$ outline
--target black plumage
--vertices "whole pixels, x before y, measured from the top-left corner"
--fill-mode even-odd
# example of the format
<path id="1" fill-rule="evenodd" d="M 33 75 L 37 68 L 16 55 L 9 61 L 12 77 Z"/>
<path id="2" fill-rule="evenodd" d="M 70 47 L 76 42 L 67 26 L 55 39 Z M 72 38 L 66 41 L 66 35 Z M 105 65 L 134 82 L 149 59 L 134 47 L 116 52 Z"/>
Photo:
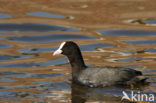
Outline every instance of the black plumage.
<path id="1" fill-rule="evenodd" d="M 144 83 L 147 78 L 143 76 L 141 72 L 136 70 L 126 68 L 118 67 L 96 67 L 88 68 L 85 64 L 80 50 L 77 44 L 71 41 L 67 41 L 60 44 L 62 45 L 58 50 L 54 52 L 54 56 L 56 54 L 62 54 L 68 57 L 69 60 L 72 68 L 72 82 L 91 87 L 101 87 L 117 85 L 129 85 L 133 84 L 134 85 L 138 83 Z"/>

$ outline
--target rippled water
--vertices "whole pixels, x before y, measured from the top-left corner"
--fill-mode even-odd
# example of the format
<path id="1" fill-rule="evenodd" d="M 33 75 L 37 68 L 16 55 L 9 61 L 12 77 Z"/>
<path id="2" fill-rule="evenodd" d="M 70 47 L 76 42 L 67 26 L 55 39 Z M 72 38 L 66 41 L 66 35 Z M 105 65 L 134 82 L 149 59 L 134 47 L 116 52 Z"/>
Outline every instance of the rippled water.
<path id="1" fill-rule="evenodd" d="M 0 12 L 0 19 L 7 18 L 13 17 L 11 15 L 7 14 L 1 14 Z"/>
<path id="2" fill-rule="evenodd" d="M 11 102 L 14 103 L 23 103 L 27 102 L 34 103 L 63 103 L 61 102 L 85 103 L 86 100 L 87 103 L 100 102 L 112 103 L 113 102 L 120 102 L 123 95 L 122 92 L 125 91 L 129 96 L 132 90 L 136 93 L 140 92 L 141 93 L 152 94 L 156 95 L 156 31 L 152 30 L 138 30 L 112 29 L 92 31 L 88 30 L 85 31 L 77 28 L 56 25 L 43 23 L 7 23 L 0 23 L 0 102 L 5 103 Z M 96 88 L 89 88 L 77 85 L 71 83 L 71 70 L 68 59 L 63 56 L 52 56 L 52 52 L 57 49 L 61 41 L 72 40 L 79 44 L 81 50 L 83 54 L 85 62 L 89 66 L 118 66 L 126 68 L 139 70 L 143 72 L 145 76 L 149 77 L 150 85 L 144 87 L 129 88 L 116 87 Z M 65 17 L 63 15 L 53 14 L 46 12 L 35 11 L 26 13 L 26 15 L 34 17 L 43 17 L 49 20 L 54 18 L 61 19 Z M 8 19 L 12 17 L 11 15 L 7 14 L 0 14 L 0 19 Z M 155 22 L 149 20 L 148 23 Z"/>
<path id="3" fill-rule="evenodd" d="M 32 23 L 1 23 L 0 26 L 0 31 L 2 32 L 17 31 L 32 32 L 41 32 L 56 31 L 67 31 L 70 30 L 68 31 L 77 30 L 79 29 L 70 28 L 61 26 L 51 25 L 46 24 Z"/>
<path id="4" fill-rule="evenodd" d="M 99 32 L 105 35 L 109 35 L 120 36 L 145 36 L 150 35 L 148 36 L 152 35 L 156 35 L 156 31 L 151 31 L 137 30 L 100 30 L 97 32 Z"/>
<path id="5" fill-rule="evenodd" d="M 42 17 L 55 18 L 63 18 L 65 16 L 54 14 L 53 14 L 45 12 L 30 12 L 28 13 L 27 14 L 27 15 L 36 16 Z"/>
<path id="6" fill-rule="evenodd" d="M 57 34 L 55 35 L 44 35 L 30 36 L 26 36 L 14 37 L 4 38 L 0 38 L 1 39 L 6 39 L 14 41 L 26 42 L 33 43 L 41 43 L 54 42 L 66 40 L 77 40 L 92 39 L 97 39 L 93 37 L 88 37 L 88 36 L 73 34 L 75 35 L 67 34 Z"/>
<path id="7" fill-rule="evenodd" d="M 156 40 L 140 40 L 142 41 L 138 40 L 140 41 L 129 41 L 126 43 L 131 44 L 156 44 Z"/>
<path id="8" fill-rule="evenodd" d="M 146 22 L 149 24 L 156 24 L 156 20 L 147 20 Z"/>
<path id="9" fill-rule="evenodd" d="M 12 46 L 7 44 L 1 43 L 0 44 L 0 48 L 11 48 Z"/>

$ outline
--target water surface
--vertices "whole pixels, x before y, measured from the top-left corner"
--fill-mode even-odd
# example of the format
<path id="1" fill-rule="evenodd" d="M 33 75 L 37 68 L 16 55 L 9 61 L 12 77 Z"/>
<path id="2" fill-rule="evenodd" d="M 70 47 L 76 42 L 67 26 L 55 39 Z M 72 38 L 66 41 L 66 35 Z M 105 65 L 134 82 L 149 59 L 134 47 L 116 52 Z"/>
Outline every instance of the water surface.
<path id="1" fill-rule="evenodd" d="M 45 12 L 30 12 L 28 13 L 27 14 L 27 15 L 36 16 L 42 17 L 55 18 L 63 18 L 64 16 L 56 14 L 53 14 Z"/>
<path id="2" fill-rule="evenodd" d="M 5 61 L 12 60 L 21 59 L 33 57 L 30 55 L 24 55 L 20 56 L 16 55 L 13 56 L 9 55 L 0 55 L 0 61 Z"/>
<path id="3" fill-rule="evenodd" d="M 114 45 L 110 44 L 96 43 L 98 44 L 92 44 L 84 45 L 80 45 L 81 52 L 82 51 L 96 51 L 97 48 L 104 47 L 114 47 Z M 58 47 L 52 47 L 54 48 L 49 47 L 51 48 L 35 48 L 29 49 L 27 48 L 18 50 L 18 52 L 23 53 L 35 53 L 48 52 L 54 51 L 58 49 Z"/>
<path id="4" fill-rule="evenodd" d="M 104 35 L 108 35 L 119 36 L 147 36 L 150 35 L 148 36 L 152 35 L 156 35 L 156 31 L 152 31 L 138 30 L 100 30 L 97 32 L 99 32 Z"/>
<path id="5" fill-rule="evenodd" d="M 8 18 L 13 17 L 11 15 L 7 14 L 0 14 L 0 19 Z"/>
<path id="6" fill-rule="evenodd" d="M 58 31 L 64 31 L 79 30 L 77 29 L 67 27 L 52 25 L 46 24 L 32 23 L 0 23 L 0 30 L 1 32 L 16 31 L 31 32 L 43 32 Z"/>
<path id="7" fill-rule="evenodd" d="M 0 49 L 3 48 L 11 48 L 12 46 L 7 44 L 1 43 L 0 44 Z"/>
<path id="8" fill-rule="evenodd" d="M 149 44 L 156 44 L 156 40 L 140 40 L 142 41 L 138 40 L 140 41 L 127 41 L 128 44 L 134 44 L 138 45 Z"/>
<path id="9" fill-rule="evenodd" d="M 124 91 L 130 96 L 132 90 L 136 93 L 156 94 L 156 50 L 155 43 L 156 45 L 156 32 L 153 25 L 151 26 L 144 24 L 155 24 L 155 20 L 151 19 L 144 22 L 142 18 L 154 17 L 152 8 L 146 6 L 150 3 L 141 3 L 141 0 L 139 2 L 144 7 L 136 7 L 136 1 L 134 0 L 127 2 L 123 0 L 120 0 L 121 3 L 100 1 L 91 3 L 89 1 L 81 2 L 60 0 L 56 1 L 41 0 L 35 1 L 26 0 L 23 2 L 9 1 L 1 2 L 1 7 L 0 22 L 0 102 L 5 103 L 72 103 L 120 103 Z M 61 55 L 53 56 L 52 53 L 57 49 L 61 42 L 66 41 L 67 40 L 71 40 L 76 42 L 80 47 L 87 67 L 105 66 L 122 67 L 142 71 L 145 76 L 149 78 L 150 84 L 146 86 L 122 87 L 89 88 L 71 83 L 72 77 L 69 61 L 66 57 Z M 137 17 L 138 19 L 134 25 L 125 24 L 119 20 L 124 20 L 127 18 L 132 20 Z M 73 8 L 76 7 L 82 7 L 84 2 L 87 8 Z M 65 15 L 69 17 L 69 19 L 65 19 Z M 138 25 L 137 23 L 142 23 L 142 25 Z M 92 6 L 92 4 L 97 5 L 99 6 Z M 101 36 L 97 33 L 103 34 Z M 128 7 L 129 6 L 132 8 L 125 8 Z M 75 17 L 75 19 L 71 18 Z"/>
<path id="10" fill-rule="evenodd" d="M 149 24 L 156 24 L 156 20 L 146 20 L 146 23 Z"/>
<path id="11" fill-rule="evenodd" d="M 40 35 L 26 36 L 15 37 L 3 38 L 4 37 L 0 38 L 0 39 L 16 41 L 22 42 L 35 43 L 42 43 L 55 42 L 59 41 L 74 40 L 78 40 L 93 39 L 97 39 L 94 37 L 85 36 L 81 34 L 72 34 L 74 35 L 70 34 L 50 34 L 48 35 Z"/>

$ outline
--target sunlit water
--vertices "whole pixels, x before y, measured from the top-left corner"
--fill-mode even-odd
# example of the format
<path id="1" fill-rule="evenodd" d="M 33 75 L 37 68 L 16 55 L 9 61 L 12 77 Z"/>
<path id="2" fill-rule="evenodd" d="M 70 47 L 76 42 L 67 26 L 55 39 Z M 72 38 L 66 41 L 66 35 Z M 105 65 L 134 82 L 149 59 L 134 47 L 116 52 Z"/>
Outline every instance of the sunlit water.
<path id="1" fill-rule="evenodd" d="M 149 36 L 156 36 L 156 31 L 123 30 L 101 30 L 95 31 L 102 35 L 88 35 L 84 33 L 80 34 L 79 29 L 67 27 L 46 24 L 28 23 L 22 23 L 18 24 L 14 23 L 1 23 L 0 26 L 0 92 L 0 102 L 23 102 L 29 100 L 33 103 L 48 103 L 52 101 L 59 102 L 72 102 L 83 103 L 86 101 L 101 101 L 110 102 L 121 101 L 122 93 L 124 91 L 130 95 L 131 91 L 144 93 L 148 94 L 152 93 L 152 94 L 156 95 L 156 89 L 155 91 L 156 83 L 156 67 L 155 63 L 156 59 L 155 55 L 156 51 L 156 40 Z M 80 48 L 82 51 L 87 65 L 92 66 L 119 66 L 131 69 L 136 69 L 142 71 L 146 76 L 150 78 L 151 84 L 148 86 L 134 89 L 117 87 L 103 88 L 92 88 L 82 87 L 71 83 L 71 69 L 67 58 L 62 56 L 54 57 L 52 56 L 52 52 L 57 49 L 60 42 L 67 40 L 71 40 L 80 43 Z M 31 12 L 26 15 L 37 16 L 52 18 L 61 18 L 64 16 L 57 15 L 53 15 L 48 13 L 42 12 Z M 1 18 L 7 18 L 12 17 L 8 15 L 0 14 Z M 109 37 L 113 39 L 113 41 L 109 39 L 107 40 Z M 73 33 L 66 33 L 71 32 Z"/>

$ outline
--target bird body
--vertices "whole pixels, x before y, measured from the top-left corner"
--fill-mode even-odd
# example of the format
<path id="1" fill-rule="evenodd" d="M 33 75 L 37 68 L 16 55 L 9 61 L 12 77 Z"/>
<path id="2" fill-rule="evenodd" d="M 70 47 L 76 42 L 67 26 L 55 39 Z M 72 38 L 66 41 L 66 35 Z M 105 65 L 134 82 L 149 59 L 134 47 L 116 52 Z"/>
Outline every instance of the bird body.
<path id="1" fill-rule="evenodd" d="M 141 76 L 142 75 L 141 72 L 134 70 L 126 68 L 112 67 L 99 67 L 97 68 L 91 68 L 83 70 L 80 75 L 79 75 L 77 79 L 79 79 L 76 81 L 80 81 L 81 84 L 84 85 L 92 87 L 102 87 L 116 85 L 128 85 L 133 84 L 131 80 L 137 77 L 137 76 Z"/>

